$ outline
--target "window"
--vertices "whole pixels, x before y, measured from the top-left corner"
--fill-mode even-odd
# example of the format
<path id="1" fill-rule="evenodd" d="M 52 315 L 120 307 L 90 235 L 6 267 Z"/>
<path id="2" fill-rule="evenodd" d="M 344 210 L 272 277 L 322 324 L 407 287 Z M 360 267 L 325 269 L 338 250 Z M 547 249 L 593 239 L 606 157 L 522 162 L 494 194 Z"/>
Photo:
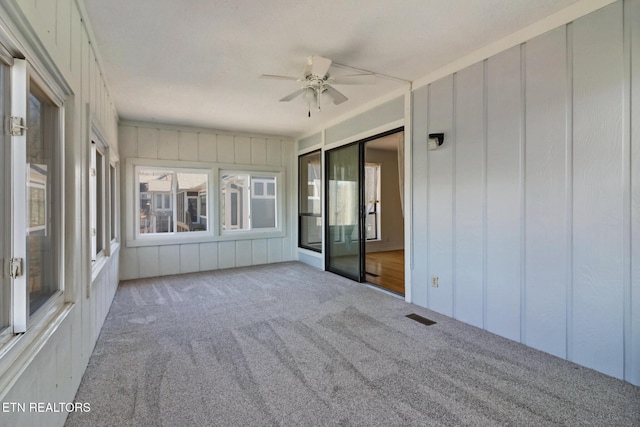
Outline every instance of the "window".
<path id="1" fill-rule="evenodd" d="M 380 240 L 381 223 L 380 222 L 380 183 L 381 171 L 380 164 L 374 163 L 365 163 L 365 201 L 366 205 L 365 232 L 366 240 Z"/>
<path id="2" fill-rule="evenodd" d="M 31 315 L 49 299 L 60 287 L 60 244 L 62 240 L 61 229 L 61 207 L 62 202 L 60 180 L 60 166 L 59 109 L 44 91 L 32 79 L 28 95 L 27 126 L 27 140 L 26 155 L 28 180 L 26 184 L 27 190 L 27 207 L 26 212 L 28 216 L 26 235 L 26 276 L 29 295 L 29 314 Z"/>
<path id="3" fill-rule="evenodd" d="M 158 168 L 146 166 L 136 166 L 137 210 L 138 214 L 136 224 L 137 236 L 141 237 L 150 236 L 164 236 L 187 232 L 209 231 L 206 215 L 208 184 L 210 180 L 210 171 L 184 168 Z"/>
<path id="4" fill-rule="evenodd" d="M 109 188 L 110 212 L 110 239 L 112 243 L 118 242 L 118 218 L 119 200 L 118 196 L 119 194 L 117 186 L 118 185 L 117 174 L 117 165 L 113 162 L 110 166 L 109 178 L 110 182 Z"/>
<path id="5" fill-rule="evenodd" d="M 223 232 L 247 230 L 260 231 L 272 231 L 280 228 L 279 211 L 279 197 L 280 173 L 266 172 L 243 172 L 221 171 L 221 228 Z"/>
<path id="6" fill-rule="evenodd" d="M 105 166 L 105 154 L 107 151 L 104 147 L 103 143 L 97 143 L 94 139 L 91 143 L 90 193 L 90 208 L 91 212 L 90 229 L 92 252 L 91 260 L 94 264 L 100 258 L 105 256 L 105 249 L 107 245 L 107 224 L 105 217 L 107 213 L 105 207 L 106 203 L 107 185 Z"/>
<path id="7" fill-rule="evenodd" d="M 93 275 L 95 276 L 106 262 L 107 257 L 111 256 L 117 240 L 117 232 L 118 216 L 116 159 L 112 158 L 111 151 L 101 130 L 96 121 L 91 121 L 90 157 L 89 181 L 90 197 L 89 201 L 90 215 L 91 257 Z"/>
<path id="8" fill-rule="evenodd" d="M 0 198 L 3 202 L 0 207 L 0 342 L 5 342 L 12 334 L 26 332 L 36 314 L 52 304 L 62 304 L 61 296 L 63 271 L 62 175 L 63 163 L 61 143 L 62 139 L 62 100 L 35 75 L 31 75 L 27 60 L 14 58 L 0 45 L 0 116 L 3 124 L 0 139 Z M 22 130 L 10 133 L 10 117 L 16 117 Z"/>
<path id="9" fill-rule="evenodd" d="M 299 247 L 321 252 L 322 248 L 322 233 L 321 200 L 322 179 L 321 170 L 321 151 L 315 151 L 313 152 L 299 156 L 299 207 L 298 211 L 299 221 Z"/>
<path id="10" fill-rule="evenodd" d="M 0 107 L 3 123 L 9 124 L 9 116 L 18 118 L 24 128 L 14 134 L 9 133 L 9 126 L 4 126 L 0 155 L 2 166 L 0 174 L 0 195 L 4 202 L 0 208 L 0 255 L 2 263 L 0 314 L 0 333 L 6 338 L 12 333 L 26 332 L 33 318 L 41 309 L 62 303 L 63 251 L 64 232 L 62 219 L 63 205 L 62 179 L 63 163 L 61 141 L 63 111 L 61 99 L 35 75 L 31 76 L 26 60 L 13 59 L 5 55 L 0 45 Z"/>

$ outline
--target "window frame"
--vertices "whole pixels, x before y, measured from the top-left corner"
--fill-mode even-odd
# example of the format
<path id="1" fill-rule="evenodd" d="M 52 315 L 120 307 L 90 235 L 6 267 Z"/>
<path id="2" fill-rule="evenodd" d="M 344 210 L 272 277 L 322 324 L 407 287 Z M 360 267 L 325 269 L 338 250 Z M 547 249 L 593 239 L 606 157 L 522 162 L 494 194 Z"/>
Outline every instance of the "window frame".
<path id="1" fill-rule="evenodd" d="M 89 148 L 88 165 L 89 193 L 89 224 L 88 237 L 90 241 L 90 251 L 89 259 L 91 274 L 91 282 L 93 282 L 108 260 L 116 250 L 119 242 L 117 227 L 120 221 L 119 212 L 115 207 L 119 206 L 117 198 L 119 194 L 118 190 L 117 169 L 118 159 L 108 142 L 104 132 L 99 124 L 98 119 L 91 114 L 88 104 L 86 111 L 87 123 L 91 123 L 88 133 Z M 102 249 L 98 250 L 98 239 L 101 235 L 102 239 Z M 98 154 L 101 159 L 101 167 L 98 169 Z M 115 171 L 115 181 L 110 175 Z M 113 238 L 114 226 L 116 239 Z M 97 200 L 99 195 L 101 199 L 99 204 Z M 101 214 L 97 211 L 101 207 Z"/>
<path id="2" fill-rule="evenodd" d="M 219 240 L 235 240 L 239 238 L 256 238 L 279 237 L 285 235 L 283 224 L 285 218 L 283 213 L 284 209 L 284 182 L 285 176 L 284 169 L 279 167 L 270 168 L 241 165 L 231 165 L 234 167 L 218 167 L 216 175 L 218 179 L 217 196 L 219 201 L 217 210 L 218 216 L 216 223 L 218 226 L 219 232 L 218 236 Z M 250 224 L 251 224 L 251 201 L 254 188 L 254 183 L 252 178 L 257 178 L 272 177 L 276 179 L 275 190 L 275 216 L 276 226 L 268 228 L 251 228 L 245 229 L 223 230 L 222 222 L 225 214 L 224 210 L 222 180 L 223 175 L 240 175 L 249 177 L 249 212 L 248 212 Z M 271 198 L 266 195 L 258 198 Z"/>
<path id="3" fill-rule="evenodd" d="M 89 234 L 91 241 L 91 260 L 94 270 L 101 260 L 109 256 L 109 246 L 106 237 L 107 228 L 106 225 L 107 214 L 106 205 L 106 191 L 108 187 L 106 183 L 105 165 L 108 158 L 108 150 L 99 138 L 91 138 L 90 145 L 91 152 L 90 159 L 89 177 L 90 183 L 90 194 L 89 203 L 90 209 Z"/>
<path id="4" fill-rule="evenodd" d="M 10 329 L 13 334 L 26 332 L 37 324 L 41 324 L 59 310 L 64 301 L 65 255 L 65 225 L 64 221 L 65 213 L 64 147 L 65 133 L 64 129 L 65 111 L 63 96 L 58 87 L 41 77 L 26 59 L 14 59 L 11 68 L 11 115 L 27 119 L 28 99 L 34 86 L 55 110 L 55 115 L 50 123 L 53 141 L 53 171 L 50 185 L 47 191 L 51 198 L 59 201 L 55 210 L 47 213 L 52 215 L 51 220 L 47 219 L 46 227 L 54 229 L 52 254 L 56 277 L 47 279 L 56 281 L 55 290 L 32 312 L 30 305 L 30 294 L 27 282 L 28 261 L 27 248 L 27 201 L 28 177 L 27 162 L 27 130 L 20 136 L 11 136 L 11 162 L 12 166 L 11 187 L 13 205 L 10 209 L 12 213 L 11 228 L 12 241 L 11 257 L 23 259 L 23 275 L 12 279 L 12 316 Z M 25 230 L 24 235 L 14 230 Z"/>
<path id="5" fill-rule="evenodd" d="M 172 245 L 186 243 L 199 243 L 218 242 L 234 240 L 248 240 L 258 238 L 273 238 L 286 236 L 286 221 L 287 215 L 285 211 L 286 203 L 286 168 L 282 166 L 250 165 L 174 160 L 164 160 L 129 157 L 125 159 L 123 192 L 124 214 L 123 220 L 134 226 L 124 228 L 123 240 L 126 247 L 138 247 Z M 167 237 L 160 234 L 144 236 L 139 233 L 139 220 L 136 213 L 139 212 L 139 183 L 136 170 L 139 166 L 161 169 L 185 169 L 185 172 L 204 172 L 209 173 L 207 201 L 206 207 L 208 230 L 204 231 L 184 233 L 176 233 Z M 265 229 L 241 230 L 221 233 L 221 205 L 220 200 L 221 194 L 220 181 L 221 171 L 259 176 L 274 174 L 278 175 L 276 186 L 276 222 L 279 226 L 275 228 Z"/>
<path id="6" fill-rule="evenodd" d="M 113 253 L 119 244 L 120 240 L 120 197 L 119 166 L 119 160 L 110 152 L 109 171 L 108 177 L 109 183 L 109 196 L 108 200 L 110 216 L 109 221 L 109 230 L 110 254 Z"/>
<path id="7" fill-rule="evenodd" d="M 304 153 L 298 155 L 298 241 L 298 248 L 308 250 L 319 253 L 323 252 L 324 239 L 323 220 L 322 214 L 323 210 L 323 200 L 322 195 L 324 175 L 322 149 L 318 149 Z M 308 183 L 307 178 L 302 176 L 301 171 L 301 166 L 303 158 L 313 155 L 317 155 L 320 162 L 320 175 L 319 186 L 317 186 L 318 195 L 313 197 L 320 203 L 320 213 L 311 212 L 302 209 L 303 199 L 302 189 L 304 184 L 308 191 Z M 303 221 L 307 218 L 315 218 L 317 222 L 320 219 L 320 247 L 312 246 L 303 244 Z M 305 179 L 304 183 L 301 181 Z"/>
<path id="8" fill-rule="evenodd" d="M 207 174 L 207 193 L 211 192 L 214 187 L 214 174 L 209 164 L 199 162 L 167 161 L 152 159 L 126 158 L 126 179 L 125 196 L 126 220 L 133 224 L 132 228 L 127 227 L 126 244 L 129 247 L 176 244 L 181 243 L 192 243 L 210 241 L 215 235 L 214 225 L 207 219 L 208 226 L 207 230 L 196 230 L 188 232 L 179 232 L 175 230 L 169 233 L 140 233 L 140 219 L 139 215 L 140 209 L 140 191 L 139 170 L 156 170 L 171 171 L 175 173 Z M 177 193 L 175 189 L 178 179 L 174 179 L 172 185 L 171 209 L 173 218 L 177 217 Z M 211 197 L 207 197 L 207 212 L 213 209 Z"/>

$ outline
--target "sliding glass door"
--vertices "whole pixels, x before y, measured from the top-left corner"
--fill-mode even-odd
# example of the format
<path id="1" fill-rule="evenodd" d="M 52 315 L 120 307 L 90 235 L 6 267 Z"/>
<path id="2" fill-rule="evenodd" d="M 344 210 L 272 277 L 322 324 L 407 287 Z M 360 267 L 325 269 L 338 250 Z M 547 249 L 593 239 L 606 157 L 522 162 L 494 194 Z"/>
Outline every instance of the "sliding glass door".
<path id="1" fill-rule="evenodd" d="M 361 282 L 364 281 L 364 248 L 362 212 L 362 203 L 363 197 L 361 184 L 363 179 L 363 144 L 356 143 L 328 151 L 326 155 L 326 175 L 327 179 L 326 190 L 326 215 L 327 221 L 325 246 L 327 250 L 325 261 L 327 270 Z"/>

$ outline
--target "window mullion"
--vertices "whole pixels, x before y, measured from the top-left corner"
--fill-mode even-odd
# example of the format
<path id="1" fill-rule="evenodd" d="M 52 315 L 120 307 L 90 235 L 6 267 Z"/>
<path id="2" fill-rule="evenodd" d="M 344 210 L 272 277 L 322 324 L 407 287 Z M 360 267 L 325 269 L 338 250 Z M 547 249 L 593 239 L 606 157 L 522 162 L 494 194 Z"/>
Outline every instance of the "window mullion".
<path id="1" fill-rule="evenodd" d="M 172 195 L 171 193 L 173 213 L 172 217 L 172 234 L 177 234 L 177 218 L 178 220 L 177 211 L 177 198 L 178 190 L 177 173 L 175 170 L 171 172 L 173 176 L 172 179 Z"/>
<path id="2" fill-rule="evenodd" d="M 29 299 L 26 274 L 27 266 L 26 241 L 27 235 L 27 191 L 27 137 L 25 131 L 22 135 L 11 137 L 12 193 L 11 205 L 13 209 L 11 221 L 11 226 L 13 235 L 12 244 L 12 257 L 22 259 L 22 275 L 12 278 L 12 299 L 13 313 L 12 324 L 14 333 L 20 333 L 25 332 L 27 328 L 29 308 Z M 26 126 L 27 117 L 28 81 L 26 60 L 14 59 L 12 70 L 12 86 L 11 115 L 22 118 Z"/>

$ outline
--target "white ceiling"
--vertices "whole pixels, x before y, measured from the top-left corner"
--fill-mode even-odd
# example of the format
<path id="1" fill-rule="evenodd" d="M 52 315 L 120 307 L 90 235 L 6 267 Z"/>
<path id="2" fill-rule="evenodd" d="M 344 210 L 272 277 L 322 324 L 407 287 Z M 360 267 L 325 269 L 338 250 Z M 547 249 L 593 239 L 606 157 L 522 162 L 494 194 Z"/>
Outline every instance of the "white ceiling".
<path id="1" fill-rule="evenodd" d="M 277 101 L 298 88 L 298 82 L 258 79 L 261 74 L 300 76 L 308 55 L 323 55 L 337 63 L 413 81 L 469 53 L 535 22 L 570 5 L 578 0 L 277 0 L 84 0 L 117 111 L 122 119 L 160 122 L 275 135 L 298 136 L 320 128 L 323 124 L 388 93 L 402 88 L 404 83 L 379 77 L 373 85 L 335 86 L 350 99 L 340 105 L 328 105 L 308 119 L 306 104 L 298 98 L 286 103 Z M 329 73 L 341 72 L 333 66 Z"/>

